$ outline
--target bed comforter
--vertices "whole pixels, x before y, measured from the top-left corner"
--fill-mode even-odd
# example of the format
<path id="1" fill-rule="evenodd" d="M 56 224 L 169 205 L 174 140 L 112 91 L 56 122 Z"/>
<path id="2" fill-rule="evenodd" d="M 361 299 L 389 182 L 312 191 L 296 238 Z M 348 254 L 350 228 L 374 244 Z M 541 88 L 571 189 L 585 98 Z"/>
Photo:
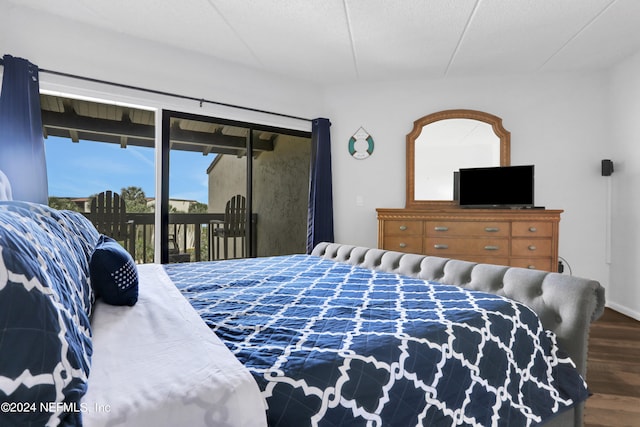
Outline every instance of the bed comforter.
<path id="1" fill-rule="evenodd" d="M 306 255 L 168 265 L 164 267 L 170 278 L 209 326 L 254 376 L 266 401 L 268 423 L 273 426 L 412 425 L 447 426 L 453 425 L 482 426 L 499 425 L 519 426 L 537 425 L 587 398 L 588 390 L 573 364 L 557 347 L 553 333 L 543 329 L 537 316 L 526 306 L 502 297 L 389 273 L 384 273 Z"/>

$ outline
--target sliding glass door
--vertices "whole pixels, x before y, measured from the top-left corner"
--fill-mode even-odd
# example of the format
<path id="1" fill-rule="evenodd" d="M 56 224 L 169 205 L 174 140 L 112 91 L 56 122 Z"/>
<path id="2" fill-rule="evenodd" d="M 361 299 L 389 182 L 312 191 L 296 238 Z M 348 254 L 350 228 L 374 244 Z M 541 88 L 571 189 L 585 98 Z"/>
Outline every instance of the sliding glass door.
<path id="1" fill-rule="evenodd" d="M 93 223 L 100 232 L 115 238 L 129 251 L 137 263 L 154 262 L 154 237 L 155 173 L 155 112 L 131 106 L 110 104 L 91 100 L 70 98 L 59 95 L 41 94 L 40 100 L 48 177 L 49 205 L 59 209 L 68 209 L 81 212 Z M 124 215 L 115 215 L 107 209 L 115 206 L 112 200 L 121 200 L 124 204 Z"/>
<path id="2" fill-rule="evenodd" d="M 307 233 L 307 213 L 308 209 L 310 154 L 311 150 L 310 138 L 284 134 L 276 134 L 270 135 L 258 133 L 254 137 L 254 141 L 269 140 L 272 146 L 271 150 L 254 154 L 253 165 L 252 206 L 259 219 L 258 226 L 255 230 L 257 245 L 256 252 L 258 256 L 272 256 L 305 252 Z"/>
<path id="3" fill-rule="evenodd" d="M 173 262 L 226 259 L 304 252 L 306 237 L 306 218 L 309 182 L 310 133 L 217 118 L 163 110 L 162 123 L 162 173 L 161 222 L 161 262 Z"/>

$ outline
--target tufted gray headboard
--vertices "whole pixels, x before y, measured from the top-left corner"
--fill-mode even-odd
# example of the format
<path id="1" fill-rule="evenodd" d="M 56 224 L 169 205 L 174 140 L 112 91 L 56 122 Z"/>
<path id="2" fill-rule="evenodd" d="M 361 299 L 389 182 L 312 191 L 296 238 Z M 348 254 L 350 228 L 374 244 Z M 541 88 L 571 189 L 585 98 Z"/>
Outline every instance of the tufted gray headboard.
<path id="1" fill-rule="evenodd" d="M 603 313 L 605 300 L 603 287 L 596 281 L 544 271 L 476 263 L 430 256 L 411 254 L 331 243 L 320 243 L 313 249 L 312 254 L 323 258 L 381 271 L 396 273 L 487 292 L 504 296 L 526 304 L 538 314 L 544 327 L 556 333 L 559 346 L 568 353 L 585 379 L 586 369 L 588 338 L 590 323 L 597 319 Z"/>

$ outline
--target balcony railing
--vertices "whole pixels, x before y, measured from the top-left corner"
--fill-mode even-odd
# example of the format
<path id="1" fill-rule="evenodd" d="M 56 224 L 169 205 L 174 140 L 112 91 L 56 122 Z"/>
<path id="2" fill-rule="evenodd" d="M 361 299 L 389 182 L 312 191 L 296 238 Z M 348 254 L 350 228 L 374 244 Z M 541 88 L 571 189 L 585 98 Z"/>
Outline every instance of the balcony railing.
<path id="1" fill-rule="evenodd" d="M 200 261 L 221 259 L 223 255 L 220 250 L 220 245 L 213 232 L 215 228 L 224 222 L 224 213 L 170 213 L 169 218 L 170 252 L 170 262 Z M 155 213 L 127 213 L 126 218 L 133 231 L 130 236 L 131 241 L 123 246 L 135 248 L 132 254 L 137 263 L 146 263 L 154 261 L 154 249 Z M 253 214 L 252 218 L 253 236 L 253 244 L 246 246 L 254 249 L 248 256 L 255 256 L 257 214 Z M 233 240 L 230 244 L 232 248 L 241 243 Z M 93 219 L 91 213 L 84 214 L 89 220 Z M 176 250 L 171 250 L 174 243 Z"/>

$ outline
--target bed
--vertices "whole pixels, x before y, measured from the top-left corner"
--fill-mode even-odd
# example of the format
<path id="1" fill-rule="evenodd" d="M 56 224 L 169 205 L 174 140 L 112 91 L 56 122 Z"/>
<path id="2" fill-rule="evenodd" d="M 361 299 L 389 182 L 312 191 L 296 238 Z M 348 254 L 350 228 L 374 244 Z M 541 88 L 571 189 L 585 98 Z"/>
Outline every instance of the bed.
<path id="1" fill-rule="evenodd" d="M 586 325 L 599 316 L 604 302 L 602 289 L 596 282 L 539 272 L 334 244 L 320 244 L 311 254 L 164 267 L 168 275 L 207 323 L 254 375 L 266 400 L 269 425 L 537 425 L 547 421 L 563 425 L 581 425 L 581 404 L 588 394 L 579 372 L 585 373 Z M 530 308 L 504 296 L 521 299 L 542 313 L 546 328 Z M 556 347 L 556 339 L 580 365 L 577 371 L 565 353 Z M 546 331 L 554 328 L 560 335 Z"/>
<path id="2" fill-rule="evenodd" d="M 603 312 L 605 291 L 597 282 L 565 275 L 326 243 L 315 247 L 313 254 L 171 265 L 140 265 L 135 268 L 136 302 L 117 305 L 106 302 L 108 293 L 95 291 L 89 268 L 101 237 L 83 216 L 26 203 L 0 203 L 0 309 L 8 308 L 7 290 L 25 295 L 34 289 L 43 291 L 36 302 L 25 299 L 23 312 L 42 299 L 56 322 L 39 325 L 60 342 L 47 365 L 51 372 L 36 372 L 35 363 L 26 367 L 5 338 L 19 329 L 5 327 L 0 345 L 0 400 L 10 403 L 9 410 L 0 412 L 1 425 L 39 425 L 134 426 L 395 425 L 582 425 L 582 406 L 589 393 L 585 381 L 589 324 Z M 20 339 L 21 351 L 44 354 L 39 334 Z M 38 260 L 25 275 L 24 258 Z M 14 321 L 0 311 L 1 322 Z"/>

